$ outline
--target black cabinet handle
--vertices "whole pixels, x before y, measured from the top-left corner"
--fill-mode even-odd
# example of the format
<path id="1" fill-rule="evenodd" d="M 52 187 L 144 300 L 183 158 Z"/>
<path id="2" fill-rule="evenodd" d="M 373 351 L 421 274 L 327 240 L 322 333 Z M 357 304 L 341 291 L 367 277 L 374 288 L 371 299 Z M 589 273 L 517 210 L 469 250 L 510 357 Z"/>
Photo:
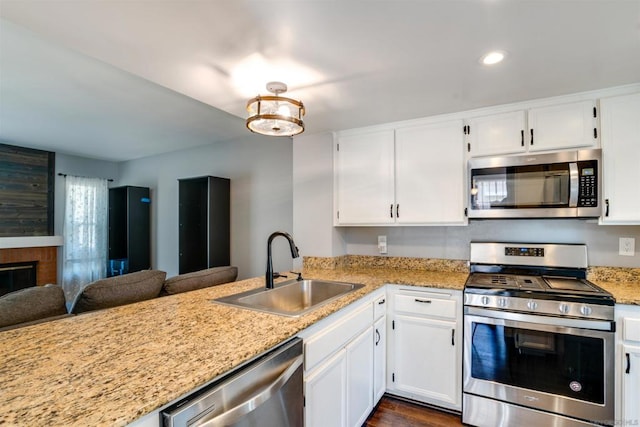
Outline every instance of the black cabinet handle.
<path id="1" fill-rule="evenodd" d="M 630 354 L 628 353 L 626 353 L 626 358 L 627 366 L 625 372 L 627 374 L 631 373 L 630 372 L 631 364 L 630 358 Z"/>
<path id="2" fill-rule="evenodd" d="M 606 199 L 605 202 L 606 209 L 605 212 L 605 217 L 608 217 L 609 215 L 609 199 Z"/>
<path id="3" fill-rule="evenodd" d="M 521 146 L 525 147 L 523 146 L 525 145 L 524 143 L 524 130 L 521 130 Z"/>
<path id="4" fill-rule="evenodd" d="M 386 300 L 384 299 L 383 299 L 377 303 L 380 305 L 385 304 Z"/>
<path id="5" fill-rule="evenodd" d="M 393 218 L 393 204 L 391 204 L 390 207 L 390 217 Z"/>
<path id="6" fill-rule="evenodd" d="M 530 145 L 534 145 L 534 129 L 532 129 L 534 128 L 530 129 L 530 134 L 531 138 L 530 141 Z"/>
<path id="7" fill-rule="evenodd" d="M 430 304 L 433 302 L 430 300 L 424 300 L 416 298 L 415 297 L 415 302 Z"/>
<path id="8" fill-rule="evenodd" d="M 376 340 L 375 344 L 376 346 L 380 343 L 381 337 L 378 329 L 376 328 L 375 332 L 376 334 Z"/>
<path id="9" fill-rule="evenodd" d="M 455 329 L 452 329 L 451 340 L 451 345 L 454 346 L 455 346 Z"/>
<path id="10" fill-rule="evenodd" d="M 399 218 L 399 204 L 397 204 L 396 207 L 396 218 Z"/>

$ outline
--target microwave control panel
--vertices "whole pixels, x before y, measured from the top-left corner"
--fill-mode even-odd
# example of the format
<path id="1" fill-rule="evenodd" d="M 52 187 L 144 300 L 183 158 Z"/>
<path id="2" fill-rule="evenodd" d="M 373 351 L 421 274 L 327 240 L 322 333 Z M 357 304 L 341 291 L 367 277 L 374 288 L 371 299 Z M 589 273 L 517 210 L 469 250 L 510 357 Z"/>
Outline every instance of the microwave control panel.
<path id="1" fill-rule="evenodd" d="M 598 184 L 597 163 L 592 161 L 586 161 L 584 162 L 578 162 L 579 178 L 579 186 L 577 207 L 598 207 Z"/>

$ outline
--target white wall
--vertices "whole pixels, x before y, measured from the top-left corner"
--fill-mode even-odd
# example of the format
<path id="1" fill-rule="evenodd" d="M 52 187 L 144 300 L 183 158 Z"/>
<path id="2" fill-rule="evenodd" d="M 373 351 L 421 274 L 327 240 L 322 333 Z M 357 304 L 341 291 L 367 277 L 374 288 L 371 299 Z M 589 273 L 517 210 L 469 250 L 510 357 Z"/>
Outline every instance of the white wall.
<path id="1" fill-rule="evenodd" d="M 377 255 L 377 235 L 387 235 L 388 256 L 439 258 L 469 260 L 469 242 L 474 241 L 521 242 L 526 243 L 581 243 L 587 245 L 589 265 L 595 266 L 640 267 L 640 226 L 601 226 L 593 221 L 579 220 L 569 220 L 540 219 L 536 220 L 493 220 L 471 221 L 468 227 L 349 227 L 344 229 L 348 254 L 369 255 Z M 618 255 L 618 237 L 636 237 L 636 254 L 632 257 Z"/>
<path id="2" fill-rule="evenodd" d="M 301 256 L 294 264 L 294 268 L 302 268 L 302 256 L 316 256 L 329 257 L 343 255 L 346 249 L 341 230 L 333 227 L 333 166 L 333 134 L 328 133 L 295 137 L 293 147 L 293 228 L 295 240 L 300 250 Z"/>
<path id="3" fill-rule="evenodd" d="M 290 138 L 261 137 L 249 134 L 245 138 L 121 163 L 119 185 L 147 186 L 151 189 L 152 266 L 167 272 L 168 277 L 178 274 L 178 179 L 209 175 L 229 178 L 231 182 L 231 263 L 239 268 L 239 279 L 264 275 L 266 268 L 266 244 L 269 234 L 275 231 L 292 232 L 292 142 Z M 286 271 L 292 269 L 292 260 L 286 240 L 278 237 L 273 243 L 274 271 Z"/>

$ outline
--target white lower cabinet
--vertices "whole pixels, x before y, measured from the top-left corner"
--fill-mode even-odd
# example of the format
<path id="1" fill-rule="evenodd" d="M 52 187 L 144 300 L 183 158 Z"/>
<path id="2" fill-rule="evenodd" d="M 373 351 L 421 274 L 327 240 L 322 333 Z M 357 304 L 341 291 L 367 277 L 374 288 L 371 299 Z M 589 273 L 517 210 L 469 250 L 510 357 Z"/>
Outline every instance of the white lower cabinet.
<path id="1" fill-rule="evenodd" d="M 301 333 L 304 343 L 304 362 L 305 426 L 361 426 L 374 408 L 374 391 L 376 363 L 374 317 L 374 304 L 381 299 L 385 300 L 383 289 L 324 319 Z"/>
<path id="2" fill-rule="evenodd" d="M 371 343 L 371 339 L 373 328 L 371 325 L 346 347 L 347 375 L 347 426 L 361 426 L 364 422 L 373 408 L 373 364 L 374 352 Z"/>
<path id="3" fill-rule="evenodd" d="M 388 317 L 388 344 L 387 389 L 390 393 L 454 410 L 461 410 L 462 337 L 461 332 L 461 292 L 437 289 L 413 290 L 406 287 L 388 291 L 392 309 Z"/>
<path id="4" fill-rule="evenodd" d="M 617 355 L 616 372 L 616 415 L 617 425 L 640 426 L 640 407 L 639 403 L 640 389 L 640 306 L 616 305 L 616 323 L 617 327 L 616 338 L 616 351 Z"/>
<path id="5" fill-rule="evenodd" d="M 341 426 L 345 425 L 347 410 L 346 406 L 347 398 L 347 373 L 346 350 L 342 349 L 328 360 L 319 366 L 309 375 L 304 379 L 305 407 L 305 425 L 310 427 L 315 426 Z"/>
<path id="6" fill-rule="evenodd" d="M 374 406 L 379 402 L 386 390 L 386 316 L 383 316 L 374 323 L 374 372 L 373 377 L 374 399 Z"/>

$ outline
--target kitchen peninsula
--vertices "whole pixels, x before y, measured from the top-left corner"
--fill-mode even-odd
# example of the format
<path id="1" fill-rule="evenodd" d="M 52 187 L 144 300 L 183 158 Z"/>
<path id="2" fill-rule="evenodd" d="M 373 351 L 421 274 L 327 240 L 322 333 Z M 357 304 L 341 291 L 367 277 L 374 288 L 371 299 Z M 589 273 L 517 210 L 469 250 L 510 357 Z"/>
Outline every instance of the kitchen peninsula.
<path id="1" fill-rule="evenodd" d="M 463 260 L 417 268 L 412 264 L 370 266 L 354 265 L 327 268 L 323 263 L 312 265 L 305 260 L 304 277 L 362 283 L 365 287 L 298 318 L 285 317 L 212 303 L 212 299 L 264 286 L 264 278 L 255 278 L 101 311 L 93 312 L 52 322 L 0 333 L 0 356 L 3 361 L 0 371 L 0 422 L 12 425 L 125 425 L 173 401 L 300 332 L 314 323 L 388 283 L 461 290 L 467 276 Z M 597 283 L 611 292 L 621 304 L 640 304 L 640 279 L 635 283 L 617 283 Z"/>

